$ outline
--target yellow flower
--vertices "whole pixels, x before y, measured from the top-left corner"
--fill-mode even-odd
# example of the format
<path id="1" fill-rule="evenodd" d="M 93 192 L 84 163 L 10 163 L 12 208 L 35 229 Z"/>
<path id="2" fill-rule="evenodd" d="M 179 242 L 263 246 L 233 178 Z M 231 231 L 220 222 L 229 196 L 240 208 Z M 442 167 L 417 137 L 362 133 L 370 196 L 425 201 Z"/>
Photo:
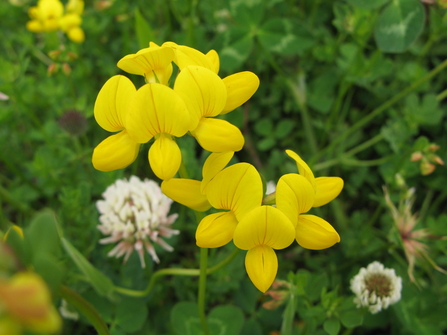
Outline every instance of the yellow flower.
<path id="1" fill-rule="evenodd" d="M 37 6 L 31 7 L 29 11 L 29 15 L 32 21 L 27 22 L 27 29 L 33 32 L 55 31 L 59 29 L 59 19 L 62 17 L 64 10 L 62 3 L 58 0 L 39 0 Z"/>
<path id="2" fill-rule="evenodd" d="M 101 89 L 96 100 L 94 108 L 94 115 L 97 122 L 102 128 L 110 132 L 119 132 L 110 136 L 104 140 L 94 149 L 92 160 L 93 165 L 97 170 L 104 171 L 110 171 L 123 168 L 131 164 L 136 158 L 138 154 L 140 144 L 129 136 L 126 125 L 127 116 L 131 99 L 136 95 L 136 89 L 129 79 L 121 75 L 117 75 L 108 80 Z"/>
<path id="3" fill-rule="evenodd" d="M 294 240 L 295 229 L 293 225 L 287 217 L 281 211 L 274 207 L 270 206 L 261 206 L 254 209 L 244 216 L 235 229 L 233 240 L 235 245 L 239 248 L 244 250 L 248 250 L 245 260 L 245 267 L 250 279 L 257 288 L 262 292 L 266 292 L 272 284 L 276 276 L 278 265 L 277 257 L 273 249 L 283 249 L 289 246 Z"/>
<path id="4" fill-rule="evenodd" d="M 164 85 L 157 83 L 149 83 L 141 87 L 136 93 L 132 100 L 127 117 L 126 127 L 132 139 L 138 143 L 146 143 L 155 137 L 155 141 L 150 147 L 148 159 L 151 167 L 156 176 L 163 180 L 171 179 L 176 174 L 180 167 L 182 157 L 180 149 L 175 141 L 172 137 L 180 137 L 186 134 L 191 127 L 191 119 L 190 114 L 185 104 L 179 95 L 172 89 Z"/>
<path id="5" fill-rule="evenodd" d="M 82 20 L 81 15 L 74 13 L 68 13 L 62 17 L 59 21 L 60 29 L 65 32 L 70 39 L 71 40 L 77 43 L 82 43 L 85 39 L 84 31 L 80 27 Z"/>
<path id="6" fill-rule="evenodd" d="M 213 153 L 208 157 L 203 166 L 202 173 L 203 178 L 202 181 L 180 178 L 174 178 L 163 181 L 161 186 L 163 193 L 173 200 L 194 210 L 202 212 L 212 208 L 205 194 L 206 187 L 211 180 L 226 166 L 233 156 L 234 152 L 226 152 L 224 153 Z"/>
<path id="7" fill-rule="evenodd" d="M 233 237 L 233 233 L 239 220 L 240 220 L 253 209 L 260 206 L 263 194 L 262 181 L 260 176 L 256 169 L 251 165 L 247 163 L 239 163 L 226 168 L 215 175 L 206 187 L 206 195 L 209 202 L 213 208 L 227 210 L 229 211 L 211 214 L 202 219 L 196 231 L 196 242 L 199 247 L 208 248 L 216 248 L 224 245 L 231 241 Z"/>
<path id="8" fill-rule="evenodd" d="M 145 77 L 147 83 L 156 83 L 156 82 L 167 85 L 173 71 L 172 62 L 174 58 L 174 52 L 171 48 L 162 46 L 162 48 L 151 41 L 149 48 L 142 49 L 135 54 L 131 54 L 124 57 L 116 64 L 121 69 L 129 73 L 134 74 L 141 75 Z"/>
<path id="9" fill-rule="evenodd" d="M 36 274 L 29 272 L 24 272 L 16 274 L 8 279 L 0 278 L 0 303 L 4 316 L 0 318 L 0 333 L 7 334 L 3 331 L 8 331 L 8 334 L 20 334 L 21 328 L 37 333 L 44 334 L 56 333 L 60 330 L 62 323 L 61 319 L 51 302 L 50 293 L 44 281 Z"/>
<path id="10" fill-rule="evenodd" d="M 340 241 L 340 237 L 333 227 L 326 220 L 314 215 L 303 215 L 313 207 L 321 206 L 333 200 L 340 192 L 343 186 L 343 179 L 336 177 L 327 177 L 315 178 L 309 166 L 293 151 L 287 150 L 286 153 L 296 161 L 300 174 L 287 174 L 281 177 L 278 183 L 276 193 L 276 202 L 277 208 L 283 212 L 290 220 L 294 226 L 296 231 L 295 236 L 298 243 L 303 247 L 309 249 L 318 250 L 328 248 Z"/>
<path id="11" fill-rule="evenodd" d="M 313 188 L 315 192 L 315 198 L 312 207 L 319 207 L 324 205 L 328 203 L 337 197 L 340 193 L 343 188 L 344 184 L 343 180 L 338 177 L 321 177 L 315 178 L 313 172 L 305 162 L 299 155 L 294 152 L 290 150 L 286 150 L 286 152 L 291 158 L 295 160 L 299 173 L 303 176 L 309 181 Z"/>
<path id="12" fill-rule="evenodd" d="M 66 10 L 68 13 L 72 13 L 80 15 L 83 13 L 84 7 L 84 1 L 82 0 L 69 0 L 67 4 L 66 5 Z"/>

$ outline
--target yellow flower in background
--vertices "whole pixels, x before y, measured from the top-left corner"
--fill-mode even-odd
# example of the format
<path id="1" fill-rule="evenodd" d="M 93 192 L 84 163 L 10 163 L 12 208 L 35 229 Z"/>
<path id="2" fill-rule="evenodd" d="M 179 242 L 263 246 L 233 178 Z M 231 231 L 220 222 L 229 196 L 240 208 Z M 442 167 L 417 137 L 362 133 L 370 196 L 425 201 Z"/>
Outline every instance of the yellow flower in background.
<path id="1" fill-rule="evenodd" d="M 196 242 L 199 247 L 208 248 L 216 248 L 225 245 L 233 239 L 233 233 L 239 221 L 248 213 L 255 208 L 261 205 L 263 194 L 262 180 L 257 170 L 251 165 L 247 163 L 237 163 L 218 172 L 206 187 L 206 197 L 213 208 L 226 210 L 228 211 L 210 214 L 201 220 L 196 232 Z"/>
<path id="2" fill-rule="evenodd" d="M 179 170 L 182 158 L 180 149 L 174 139 L 174 137 L 180 137 L 186 134 L 191 127 L 191 119 L 190 114 L 184 102 L 176 92 L 167 86 L 157 83 L 149 83 L 141 87 L 136 93 L 132 100 L 127 117 L 126 127 L 132 139 L 138 143 L 146 143 L 155 137 L 155 142 L 151 145 L 148 158 L 150 166 L 157 177 L 163 180 L 171 179 Z"/>
<path id="3" fill-rule="evenodd" d="M 82 20 L 81 15 L 83 11 L 84 3 L 82 0 L 71 0 L 67 3 L 66 10 L 66 14 L 64 14 L 64 8 L 62 3 L 58 0 L 39 0 L 37 6 L 31 7 L 29 11 L 29 15 L 32 21 L 27 22 L 27 29 L 33 32 L 47 32 L 61 30 L 66 33 L 69 39 L 77 43 L 80 43 L 84 41 L 85 37 L 84 31 L 80 27 Z"/>
<path id="4" fill-rule="evenodd" d="M 244 250 L 248 250 L 245 260 L 245 267 L 250 279 L 257 288 L 262 292 L 266 292 L 272 284 L 276 277 L 278 266 L 278 262 L 277 257 L 273 249 L 283 249 L 292 244 L 294 240 L 295 230 L 293 225 L 284 213 L 272 206 L 261 206 L 254 209 L 244 216 L 235 229 L 233 240 L 235 245 L 239 248 Z"/>
<path id="5" fill-rule="evenodd" d="M 49 290 L 42 278 L 36 274 L 31 272 L 20 272 L 7 279 L 0 277 L 0 306 L 2 306 L 0 313 L 0 334 L 6 334 L 10 335 L 21 334 L 22 330 L 25 330 L 40 334 L 51 334 L 59 332 L 62 325 L 61 318 L 52 304 Z"/>
<path id="6" fill-rule="evenodd" d="M 110 136 L 104 140 L 94 149 L 92 160 L 93 165 L 97 170 L 104 171 L 110 171 L 123 168 L 131 164 L 136 158 L 138 154 L 140 143 L 132 139 L 129 135 L 126 125 L 127 115 L 129 111 L 130 102 L 136 93 L 136 89 L 129 79 L 121 75 L 117 75 L 108 80 L 101 89 L 96 100 L 94 108 L 94 115 L 97 122 L 102 128 L 110 132 L 119 132 Z"/>
<path id="7" fill-rule="evenodd" d="M 162 46 L 162 48 L 151 41 L 149 48 L 142 49 L 135 54 L 131 54 L 124 57 L 116 64 L 121 69 L 129 73 L 134 74 L 141 75 L 145 77 L 147 83 L 159 83 L 167 85 L 173 71 L 172 62 L 174 58 L 174 52 L 171 48 Z"/>
<path id="8" fill-rule="evenodd" d="M 27 29 L 33 32 L 44 32 L 55 31 L 59 29 L 59 21 L 62 16 L 64 12 L 64 8 L 62 4 L 59 0 L 39 0 L 36 6 L 30 8 L 29 14 L 31 21 L 27 22 Z"/>
<path id="9" fill-rule="evenodd" d="M 194 210 L 202 212 L 212 208 L 206 196 L 206 187 L 211 180 L 227 165 L 233 156 L 235 152 L 226 152 L 224 153 L 212 153 L 205 162 L 202 169 L 202 174 L 203 178 L 202 181 L 182 178 L 174 178 L 163 181 L 161 186 L 163 193 L 173 200 Z"/>

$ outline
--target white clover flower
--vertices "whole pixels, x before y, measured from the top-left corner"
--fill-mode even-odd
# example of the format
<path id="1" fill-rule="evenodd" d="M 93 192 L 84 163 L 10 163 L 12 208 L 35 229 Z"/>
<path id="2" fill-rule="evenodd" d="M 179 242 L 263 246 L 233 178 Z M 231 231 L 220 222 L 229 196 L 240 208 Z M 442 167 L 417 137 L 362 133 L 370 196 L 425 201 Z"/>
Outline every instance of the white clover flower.
<path id="1" fill-rule="evenodd" d="M 108 254 L 108 256 L 121 257 L 123 254 L 125 263 L 133 251 L 137 251 L 143 268 L 145 267 L 144 254 L 145 248 L 154 261 L 160 263 L 154 248 L 155 242 L 168 251 L 173 251 L 172 247 L 165 242 L 162 237 L 167 238 L 179 234 L 179 230 L 174 230 L 169 227 L 177 218 L 178 214 L 168 215 L 171 205 L 173 201 L 164 195 L 156 182 L 146 179 L 142 182 L 137 176 L 131 176 L 129 182 L 125 179 L 117 181 L 108 187 L 102 195 L 104 199 L 97 201 L 96 206 L 101 215 L 98 220 L 102 223 L 96 227 L 105 235 L 111 235 L 100 240 L 101 244 L 120 242 Z"/>
<path id="2" fill-rule="evenodd" d="M 368 307 L 371 313 L 375 314 L 384 309 L 388 308 L 388 306 L 397 302 L 401 299 L 402 280 L 401 277 L 396 276 L 394 269 L 387 269 L 379 262 L 375 261 L 366 268 L 361 268 L 359 273 L 351 279 L 351 289 L 356 295 L 354 301 L 358 307 Z"/>

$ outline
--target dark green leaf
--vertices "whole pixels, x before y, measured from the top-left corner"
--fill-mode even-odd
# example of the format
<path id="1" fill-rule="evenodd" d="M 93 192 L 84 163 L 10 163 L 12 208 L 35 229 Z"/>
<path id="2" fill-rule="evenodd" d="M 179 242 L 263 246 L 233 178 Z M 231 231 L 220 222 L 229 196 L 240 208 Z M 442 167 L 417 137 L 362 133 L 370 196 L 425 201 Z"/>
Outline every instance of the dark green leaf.
<path id="1" fill-rule="evenodd" d="M 83 274 L 93 287 L 97 293 L 110 299 L 114 299 L 114 286 L 112 281 L 106 276 L 98 270 L 97 270 L 67 239 L 63 238 L 61 239 L 63 247 L 78 268 Z"/>
<path id="2" fill-rule="evenodd" d="M 230 335 L 238 335 L 242 328 L 244 321 L 244 317 L 242 312 L 239 308 L 234 306 L 229 305 L 227 306 L 219 306 L 213 309 L 210 313 L 208 318 L 208 322 L 211 334 Z"/>
<path id="3" fill-rule="evenodd" d="M 360 8 L 367 9 L 371 9 L 378 8 L 390 0 L 345 0 L 349 3 Z"/>
<path id="4" fill-rule="evenodd" d="M 198 311 L 198 307 L 196 303 L 186 302 L 177 303 L 171 311 L 171 316 L 170 318 L 171 324 L 175 332 L 179 335 L 199 335 L 203 333 L 199 316 Z"/>
<path id="5" fill-rule="evenodd" d="M 155 36 L 150 26 L 143 16 L 141 14 L 140 10 L 137 8 L 135 12 L 135 29 L 139 44 L 140 48 L 145 48 L 149 47 L 149 43 L 150 41 L 155 42 Z"/>
<path id="6" fill-rule="evenodd" d="M 330 318 L 324 322 L 323 327 L 326 332 L 331 335 L 336 335 L 339 333 L 340 329 L 340 321 L 334 318 Z"/>
<path id="7" fill-rule="evenodd" d="M 379 48 L 385 52 L 403 52 L 415 41 L 422 31 L 423 29 L 425 18 L 425 12 L 423 6 L 419 0 L 394 0 L 387 6 L 378 18 L 375 29 L 375 37 Z"/>
<path id="8" fill-rule="evenodd" d="M 349 328 L 351 328 L 356 327 L 361 325 L 363 321 L 363 313 L 361 309 L 355 309 L 353 310 L 349 310 L 341 313 L 340 316 L 340 320 L 344 327 Z"/>
<path id="9" fill-rule="evenodd" d="M 140 329 L 143 325 L 148 315 L 148 311 L 145 302 L 140 299 L 134 298 L 124 298 L 118 302 L 115 319 L 115 323 L 121 327 L 124 331 L 129 332 L 134 332 Z"/>

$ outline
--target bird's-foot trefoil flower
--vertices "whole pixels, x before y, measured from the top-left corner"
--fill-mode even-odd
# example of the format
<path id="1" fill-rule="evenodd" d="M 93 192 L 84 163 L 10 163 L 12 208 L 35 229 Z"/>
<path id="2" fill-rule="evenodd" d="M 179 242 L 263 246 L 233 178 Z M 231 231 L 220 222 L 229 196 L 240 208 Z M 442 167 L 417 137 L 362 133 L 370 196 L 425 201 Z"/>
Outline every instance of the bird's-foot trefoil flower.
<path id="1" fill-rule="evenodd" d="M 124 255 L 124 262 L 128 259 L 134 250 L 138 253 L 142 267 L 145 267 L 144 250 L 148 252 L 156 263 L 160 262 L 153 245 L 157 244 L 169 252 L 174 249 L 163 240 L 179 233 L 179 231 L 169 228 L 179 215 L 175 214 L 169 215 L 172 200 L 162 194 L 160 187 L 154 181 L 148 180 L 141 181 L 138 177 L 132 176 L 129 181 L 125 180 L 118 180 L 106 189 L 103 194 L 104 200 L 97 201 L 97 208 L 101 215 L 99 219 L 101 223 L 97 228 L 105 235 L 111 235 L 99 241 L 102 243 L 111 243 L 120 242 L 107 255 L 119 257 Z"/>
<path id="2" fill-rule="evenodd" d="M 356 296 L 354 300 L 358 308 L 363 307 L 367 307 L 372 314 L 375 314 L 397 302 L 401 299 L 402 279 L 395 274 L 395 270 L 386 268 L 379 262 L 375 261 L 367 266 L 367 268 L 361 268 L 359 273 L 351 279 L 351 289 Z"/>
<path id="3" fill-rule="evenodd" d="M 136 158 L 138 154 L 140 143 L 131 138 L 127 130 L 126 123 L 130 102 L 136 93 L 136 89 L 130 80 L 126 77 L 118 75 L 109 79 L 104 85 L 100 91 L 96 100 L 94 110 L 94 115 L 97 122 L 102 128 L 110 132 L 119 132 L 110 136 L 104 140 L 94 149 L 92 160 L 93 165 L 97 170 L 104 171 L 110 171 L 123 168 L 131 164 Z"/>
<path id="4" fill-rule="evenodd" d="M 208 184 L 206 188 L 206 197 L 213 208 L 226 210 L 228 211 L 211 214 L 202 219 L 196 231 L 196 242 L 199 247 L 206 248 L 216 248 L 227 244 L 232 240 L 234 231 L 239 221 L 248 213 L 253 209 L 260 206 L 263 194 L 262 183 L 261 177 L 255 168 L 251 165 L 247 163 L 238 163 L 224 169 L 215 176 Z"/>
<path id="5" fill-rule="evenodd" d="M 131 102 L 126 121 L 126 129 L 128 129 L 130 137 L 137 143 L 145 143 L 149 141 L 153 138 L 155 139 L 149 150 L 148 158 L 150 166 L 157 177 L 163 180 L 171 179 L 179 170 L 182 158 L 180 149 L 177 144 L 174 138 L 185 135 L 191 127 L 191 119 L 190 114 L 182 98 L 172 89 L 164 85 L 157 83 L 149 83 L 141 87 L 136 93 Z"/>
<path id="6" fill-rule="evenodd" d="M 260 206 L 247 213 L 237 225 L 234 233 L 233 242 L 239 249 L 248 250 L 245 260 L 245 267 L 250 279 L 257 288 L 262 292 L 266 292 L 275 279 L 278 267 L 278 261 L 274 249 L 284 249 L 293 243 L 295 234 L 295 229 L 292 223 L 279 209 L 271 206 Z"/>
<path id="7" fill-rule="evenodd" d="M 208 184 L 229 162 L 233 156 L 235 152 L 226 152 L 222 153 L 211 153 L 204 163 L 202 170 L 203 181 L 183 178 L 173 178 L 162 182 L 161 186 L 163 193 L 173 200 L 196 211 L 202 212 L 212 208 L 206 196 L 206 188 Z"/>

